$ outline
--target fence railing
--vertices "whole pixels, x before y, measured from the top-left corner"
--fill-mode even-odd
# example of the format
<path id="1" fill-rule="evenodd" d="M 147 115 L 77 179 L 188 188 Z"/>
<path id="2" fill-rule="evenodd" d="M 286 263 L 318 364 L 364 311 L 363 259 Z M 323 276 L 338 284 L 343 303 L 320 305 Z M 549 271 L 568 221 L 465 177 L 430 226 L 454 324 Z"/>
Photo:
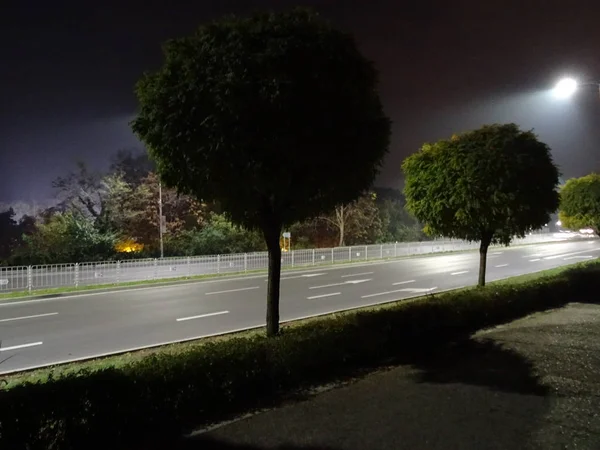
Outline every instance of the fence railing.
<path id="1" fill-rule="evenodd" d="M 234 274 L 265 270 L 268 266 L 268 256 L 266 252 L 232 254 L 119 261 L 89 262 L 9 267 L 0 267 L 0 292 L 27 291 L 58 288 L 83 288 L 87 286 L 129 283 L 191 277 L 215 274 Z M 346 247 L 294 250 L 282 253 L 282 268 L 298 268 L 340 263 L 359 262 L 415 255 L 478 249 L 478 244 L 457 240 L 435 240 L 431 241 L 367 245 Z M 523 239 L 516 239 L 513 245 L 518 245 L 557 241 L 569 239 L 558 234 L 545 233 L 530 235 Z"/>

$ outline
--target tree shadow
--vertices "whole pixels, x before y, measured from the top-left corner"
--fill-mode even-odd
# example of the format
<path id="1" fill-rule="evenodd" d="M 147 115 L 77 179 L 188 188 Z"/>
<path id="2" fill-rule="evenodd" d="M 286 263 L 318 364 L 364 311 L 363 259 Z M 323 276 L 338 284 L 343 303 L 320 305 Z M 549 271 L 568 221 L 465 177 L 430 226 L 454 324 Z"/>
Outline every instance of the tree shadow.
<path id="1" fill-rule="evenodd" d="M 152 446 L 151 448 L 145 446 L 145 450 L 265 450 L 265 447 L 261 447 L 252 445 L 241 444 L 237 444 L 213 438 L 203 434 L 189 438 L 182 439 L 175 443 L 172 442 L 164 445 Z M 326 446 L 316 446 L 312 445 L 302 446 L 290 444 L 285 444 L 275 447 L 268 447 L 269 450 L 336 450 L 332 447 Z"/>
<path id="2" fill-rule="evenodd" d="M 541 383 L 539 377 L 535 375 L 535 369 L 533 363 L 517 352 L 505 347 L 490 339 L 470 339 L 450 344 L 436 351 L 421 359 L 417 359 L 412 365 L 420 370 L 415 377 L 416 381 L 422 383 L 434 383 L 443 384 L 458 383 L 486 387 L 498 391 L 543 396 L 549 393 L 549 389 Z"/>

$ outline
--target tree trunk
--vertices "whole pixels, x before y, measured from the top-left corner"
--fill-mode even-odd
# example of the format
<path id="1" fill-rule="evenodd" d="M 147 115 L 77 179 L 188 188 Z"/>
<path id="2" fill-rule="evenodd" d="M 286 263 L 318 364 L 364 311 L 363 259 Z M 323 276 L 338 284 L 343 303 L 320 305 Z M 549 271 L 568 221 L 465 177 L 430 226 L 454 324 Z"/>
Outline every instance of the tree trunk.
<path id="1" fill-rule="evenodd" d="M 268 250 L 268 275 L 266 319 L 266 330 L 268 338 L 279 334 L 279 308 L 280 286 L 281 260 L 281 249 L 279 236 L 281 232 L 281 227 L 273 226 L 270 230 L 265 230 L 264 234 Z"/>
<path id="2" fill-rule="evenodd" d="M 338 206 L 340 207 L 336 207 L 335 212 L 336 217 L 337 221 L 337 225 L 339 230 L 339 241 L 338 246 L 343 248 L 344 244 L 345 222 L 345 210 L 344 212 L 345 206 L 343 205 Z"/>
<path id="3" fill-rule="evenodd" d="M 479 252 L 480 258 L 478 284 L 479 287 L 484 287 L 486 280 L 487 256 L 488 249 L 493 235 L 491 235 L 484 233 L 481 240 Z"/>

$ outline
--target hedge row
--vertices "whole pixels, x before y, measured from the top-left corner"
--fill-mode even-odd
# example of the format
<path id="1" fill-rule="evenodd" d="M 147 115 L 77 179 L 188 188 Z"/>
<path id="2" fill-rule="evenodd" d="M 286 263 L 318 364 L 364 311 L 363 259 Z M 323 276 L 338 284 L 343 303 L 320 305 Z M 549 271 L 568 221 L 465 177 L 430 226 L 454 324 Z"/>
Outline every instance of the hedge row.
<path id="1" fill-rule="evenodd" d="M 506 322 L 533 312 L 560 306 L 570 301 L 594 301 L 600 273 L 600 264 L 591 263 L 555 275 L 515 285 L 501 285 L 433 296 L 420 300 L 367 311 L 347 313 L 315 320 L 300 326 L 286 327 L 282 335 L 274 340 L 261 337 L 236 338 L 195 346 L 187 346 L 179 353 L 151 355 L 123 367 L 89 370 L 14 386 L 0 392 L 0 448 L 13 450 L 105 448 L 149 448 L 148 443 L 166 442 L 198 426 L 220 420 L 252 408 L 270 405 L 287 393 L 390 362 L 406 362 L 485 327 Z"/>

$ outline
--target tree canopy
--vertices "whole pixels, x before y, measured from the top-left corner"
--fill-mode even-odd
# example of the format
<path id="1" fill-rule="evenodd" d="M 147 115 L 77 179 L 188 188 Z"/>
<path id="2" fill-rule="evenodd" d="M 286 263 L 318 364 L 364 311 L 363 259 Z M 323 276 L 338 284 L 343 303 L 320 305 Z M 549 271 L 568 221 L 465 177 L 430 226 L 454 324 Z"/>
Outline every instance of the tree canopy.
<path id="1" fill-rule="evenodd" d="M 514 236 L 523 237 L 531 230 L 544 226 L 549 220 L 550 214 L 557 210 L 559 199 L 557 189 L 559 172 L 552 159 L 549 147 L 537 139 L 533 132 L 520 130 L 516 124 L 493 124 L 430 144 L 426 144 L 415 154 L 407 158 L 402 165 L 406 178 L 405 193 L 408 210 L 425 225 L 428 234 L 480 242 L 481 261 L 480 265 L 479 284 L 484 286 L 486 255 L 490 244 L 497 243 L 508 245 Z"/>
<path id="2" fill-rule="evenodd" d="M 270 254 L 267 318 L 267 331 L 270 335 L 278 333 L 278 307 L 281 252 L 279 240 L 283 226 L 331 211 L 338 205 L 351 202 L 372 185 L 387 151 L 391 124 L 384 113 L 377 90 L 378 74 L 372 63 L 361 55 L 352 36 L 337 30 L 315 13 L 298 9 L 291 12 L 259 14 L 249 18 L 226 18 L 201 27 L 191 36 L 168 41 L 164 47 L 164 64 L 158 71 L 146 74 L 137 84 L 136 91 L 140 106 L 138 115 L 132 124 L 133 129 L 146 145 L 164 183 L 196 198 L 217 201 L 235 224 L 262 231 Z"/>
<path id="3" fill-rule="evenodd" d="M 600 174 L 594 173 L 583 177 L 570 179 L 565 183 L 560 192 L 560 207 L 559 218 L 563 226 L 570 229 L 592 228 L 596 234 L 600 235 Z"/>

